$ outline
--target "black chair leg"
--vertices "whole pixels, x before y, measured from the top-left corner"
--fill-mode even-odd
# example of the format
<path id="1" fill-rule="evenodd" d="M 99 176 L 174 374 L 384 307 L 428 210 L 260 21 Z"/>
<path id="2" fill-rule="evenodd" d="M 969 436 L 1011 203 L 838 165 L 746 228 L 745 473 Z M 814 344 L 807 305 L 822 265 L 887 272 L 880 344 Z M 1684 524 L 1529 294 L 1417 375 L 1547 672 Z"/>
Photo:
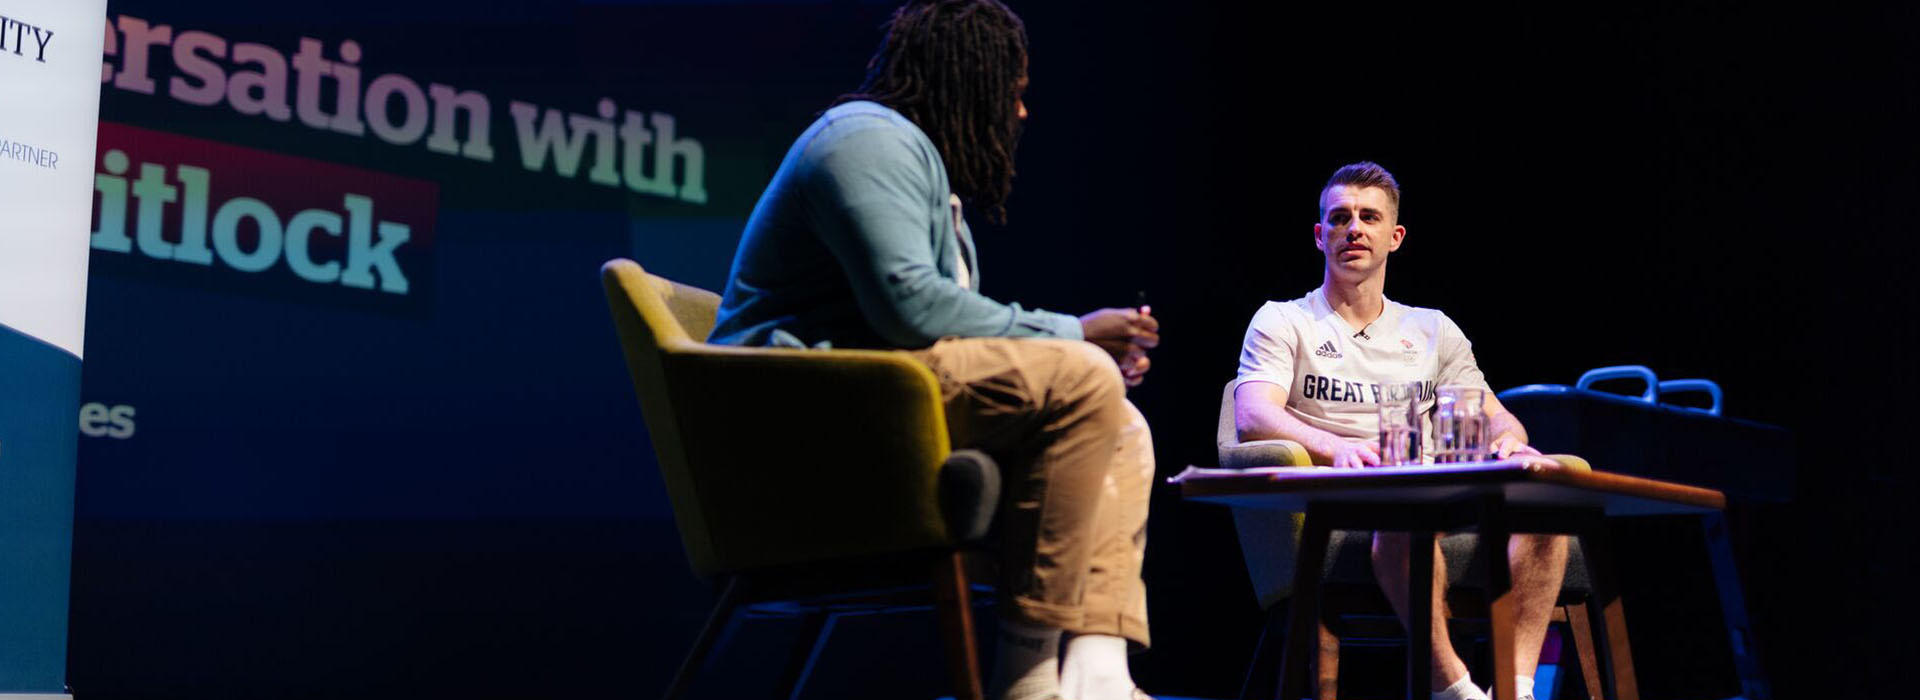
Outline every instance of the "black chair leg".
<path id="1" fill-rule="evenodd" d="M 1729 537 L 1728 526 L 1724 512 L 1713 512 L 1702 517 L 1706 546 L 1721 604 L 1722 616 L 1726 623 L 1730 645 L 1742 690 L 1741 696 L 1749 700 L 1772 700 L 1771 686 L 1763 674 Z"/>
<path id="2" fill-rule="evenodd" d="M 778 697 L 798 700 L 814 665 L 824 650 L 831 632 L 836 616 L 824 611 L 812 611 L 803 616 L 802 625 L 791 648 L 787 666 L 783 671 Z"/>
<path id="3" fill-rule="evenodd" d="M 746 584 L 741 576 L 728 576 L 724 584 L 721 593 L 706 622 L 663 696 L 663 700 L 676 700 L 682 697 L 701 668 L 723 629 L 731 619 L 745 592 Z"/>
<path id="4" fill-rule="evenodd" d="M 1407 594 L 1408 619 L 1405 626 L 1407 635 L 1405 683 L 1405 691 L 1408 698 L 1418 698 L 1430 689 L 1433 672 L 1433 649 L 1432 630 L 1435 616 L 1444 616 L 1444 610 L 1434 610 L 1435 532 L 1431 530 L 1416 530 L 1409 532 Z"/>
<path id="5" fill-rule="evenodd" d="M 1264 625 L 1248 668 L 1238 700 L 1270 700 L 1276 697 L 1281 660 L 1281 650 L 1288 618 L 1289 601 L 1283 600 L 1270 607 L 1267 612 Z"/>

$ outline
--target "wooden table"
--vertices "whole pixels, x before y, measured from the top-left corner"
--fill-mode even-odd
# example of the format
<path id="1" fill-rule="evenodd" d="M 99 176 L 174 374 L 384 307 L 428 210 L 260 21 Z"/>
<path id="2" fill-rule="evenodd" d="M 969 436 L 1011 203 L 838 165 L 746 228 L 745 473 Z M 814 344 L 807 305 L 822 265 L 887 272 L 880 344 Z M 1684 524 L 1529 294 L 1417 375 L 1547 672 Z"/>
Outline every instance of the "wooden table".
<path id="1" fill-rule="evenodd" d="M 1173 478 L 1188 499 L 1248 508 L 1307 513 L 1295 570 L 1294 598 L 1282 660 L 1279 698 L 1304 698 L 1307 658 L 1312 652 L 1320 601 L 1321 578 L 1330 532 L 1335 529 L 1406 531 L 1412 535 L 1408 601 L 1412 628 L 1424 633 L 1408 635 L 1407 672 L 1408 698 L 1426 698 L 1431 671 L 1431 636 L 1433 555 L 1431 543 L 1436 532 L 1476 528 L 1483 542 L 1505 542 L 1512 533 L 1574 534 L 1580 538 L 1593 581 L 1594 627 L 1607 700 L 1638 700 L 1614 560 L 1604 523 L 1604 517 L 1717 511 L 1725 507 L 1725 496 L 1718 491 L 1599 471 L 1533 470 L 1513 461 L 1339 470 L 1323 467 L 1279 467 L 1244 469 L 1189 469 Z M 1517 612 L 1505 546 L 1489 546 L 1486 571 L 1495 677 L 1494 700 L 1516 700 L 1514 620 Z"/>

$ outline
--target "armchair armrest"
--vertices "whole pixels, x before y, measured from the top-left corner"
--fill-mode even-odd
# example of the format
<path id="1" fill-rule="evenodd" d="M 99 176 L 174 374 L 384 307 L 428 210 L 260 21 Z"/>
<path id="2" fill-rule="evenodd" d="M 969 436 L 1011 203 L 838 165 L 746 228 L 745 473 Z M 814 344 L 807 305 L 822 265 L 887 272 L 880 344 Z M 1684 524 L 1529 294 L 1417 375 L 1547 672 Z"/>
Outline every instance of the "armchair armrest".
<path id="1" fill-rule="evenodd" d="M 1562 468 L 1577 471 L 1593 471 L 1590 463 L 1585 459 L 1576 455 L 1566 454 L 1548 454 L 1544 456 L 1558 463 Z"/>
<path id="2" fill-rule="evenodd" d="M 939 472 L 950 446 L 938 386 L 930 370 L 904 353 L 854 350 L 827 351 L 719 346 L 688 342 L 669 344 L 662 357 L 689 464 L 697 466 L 690 475 L 713 550 L 714 572 L 836 557 L 879 553 L 952 543 L 938 502 Z"/>
<path id="3" fill-rule="evenodd" d="M 1236 508 L 1232 511 L 1251 581 L 1263 608 L 1270 606 L 1290 591 L 1299 536 L 1305 514 Z M 1242 442 L 1219 442 L 1218 447 L 1219 465 L 1223 468 L 1243 468 L 1265 466 L 1312 466 L 1311 458 L 1304 446 L 1295 441 L 1279 439 Z"/>
<path id="4" fill-rule="evenodd" d="M 1312 464 L 1311 458 L 1304 446 L 1294 440 L 1272 439 L 1234 443 L 1223 443 L 1218 446 L 1219 465 L 1223 468 L 1242 468 L 1262 466 L 1308 466 Z"/>

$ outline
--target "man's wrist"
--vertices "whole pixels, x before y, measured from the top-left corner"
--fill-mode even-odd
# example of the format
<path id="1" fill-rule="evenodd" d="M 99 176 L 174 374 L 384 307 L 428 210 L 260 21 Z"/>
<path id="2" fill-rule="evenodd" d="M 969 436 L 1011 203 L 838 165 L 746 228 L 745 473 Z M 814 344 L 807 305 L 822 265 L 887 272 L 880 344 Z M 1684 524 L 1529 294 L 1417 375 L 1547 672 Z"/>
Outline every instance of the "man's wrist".
<path id="1" fill-rule="evenodd" d="M 1489 440 L 1489 444 L 1494 444 L 1503 439 L 1510 439 L 1521 445 L 1527 445 L 1528 439 L 1524 428 L 1513 414 L 1508 412 L 1503 412 L 1494 416 L 1490 426 L 1490 431 L 1494 436 Z"/>
<path id="2" fill-rule="evenodd" d="M 1345 444 L 1345 440 L 1331 433 L 1323 432 L 1315 437 L 1313 449 L 1330 461 L 1334 459 Z"/>

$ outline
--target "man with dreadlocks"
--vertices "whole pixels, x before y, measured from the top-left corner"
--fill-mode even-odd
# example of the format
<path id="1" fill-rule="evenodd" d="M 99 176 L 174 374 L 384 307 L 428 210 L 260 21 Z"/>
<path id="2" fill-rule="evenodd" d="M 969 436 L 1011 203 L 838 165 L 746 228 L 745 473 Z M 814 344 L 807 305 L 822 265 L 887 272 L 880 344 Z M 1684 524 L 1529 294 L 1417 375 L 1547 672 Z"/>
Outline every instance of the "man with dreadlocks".
<path id="1" fill-rule="evenodd" d="M 1148 644 L 1144 587 L 1139 578 L 1154 457 L 1145 420 L 1123 395 L 1150 367 L 1145 351 L 1158 343 L 1158 323 L 1146 309 L 1103 309 L 1078 317 L 1001 303 L 979 293 L 981 275 L 964 207 L 1004 222 L 1027 77 L 1026 35 L 1021 19 L 995 0 L 914 0 L 895 12 L 859 90 L 839 99 L 794 143 L 750 217 L 734 261 L 710 342 L 733 344 L 881 348 L 909 353 L 932 369 L 942 388 L 953 446 L 983 449 L 997 458 L 1008 486 L 1000 524 L 1004 536 L 1002 638 L 991 684 L 993 697 L 1011 700 L 1131 700 L 1144 697 L 1132 683 L 1125 655 Z"/>

